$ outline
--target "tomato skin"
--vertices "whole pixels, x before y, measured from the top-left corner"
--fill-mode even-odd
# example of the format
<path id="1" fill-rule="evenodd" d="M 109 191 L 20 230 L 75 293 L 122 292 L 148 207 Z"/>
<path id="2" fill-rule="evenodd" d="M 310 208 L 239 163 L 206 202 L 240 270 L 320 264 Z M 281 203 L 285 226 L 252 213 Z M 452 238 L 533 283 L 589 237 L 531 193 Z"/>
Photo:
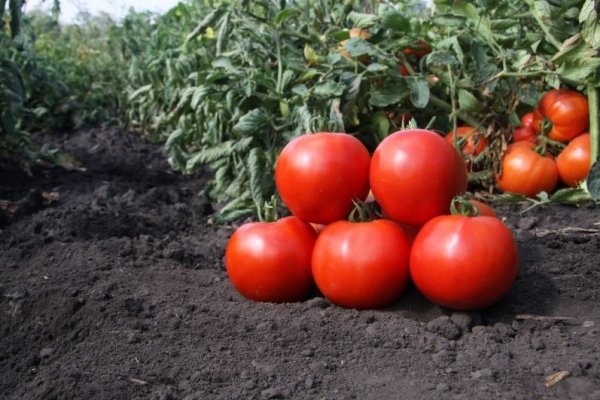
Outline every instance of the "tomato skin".
<path id="1" fill-rule="evenodd" d="M 535 131 L 533 127 L 527 126 L 522 126 L 520 127 L 514 128 L 513 133 L 513 142 L 525 141 L 533 143 L 537 143 L 537 136 Z"/>
<path id="2" fill-rule="evenodd" d="M 284 203 L 292 213 L 307 222 L 326 224 L 342 219 L 346 219 L 354 206 L 353 199 L 364 200 L 369 192 L 369 172 L 370 156 L 368 150 L 357 138 L 345 133 L 326 133 L 323 132 L 299 136 L 289 142 L 279 155 L 275 168 L 275 181 L 277 189 Z"/>
<path id="3" fill-rule="evenodd" d="M 591 142 L 589 133 L 585 133 L 574 138 L 569 143 L 556 158 L 556 163 L 561 181 L 571 187 L 575 187 L 583 180 L 587 177 L 591 167 Z"/>
<path id="4" fill-rule="evenodd" d="M 502 159 L 502 171 L 501 175 L 497 177 L 497 185 L 503 191 L 533 197 L 543 191 L 549 193 L 553 191 L 558 183 L 558 171 L 555 163 L 551 155 L 542 156 L 535 152 L 535 144 L 528 142 L 522 141 L 510 144 Z"/>
<path id="5" fill-rule="evenodd" d="M 403 49 L 403 53 L 406 55 L 413 55 L 419 59 L 430 53 L 432 49 L 431 45 L 427 42 L 421 39 L 417 39 L 411 47 Z"/>
<path id="6" fill-rule="evenodd" d="M 403 224 L 419 226 L 435 216 L 449 213 L 449 204 L 453 197 L 467 190 L 467 170 L 465 162 L 457 151 L 441 136 L 434 132 L 422 129 L 408 129 L 393 133 L 385 138 L 374 151 L 371 162 L 370 177 L 371 188 L 377 201 L 389 218 Z"/>
<path id="7" fill-rule="evenodd" d="M 459 215 L 447 215 L 434 218 L 425 224 L 418 233 L 412 247 L 410 259 L 410 275 L 417 289 L 427 298 L 433 302 L 449 308 L 461 310 L 472 310 L 485 308 L 497 302 L 512 286 L 518 273 L 518 251 L 516 242 L 508 228 L 499 219 L 486 216 L 470 217 Z"/>
<path id="8" fill-rule="evenodd" d="M 483 152 L 487 146 L 487 140 L 480 132 L 469 126 L 456 127 L 456 132 L 452 131 L 448 132 L 445 136 L 446 140 L 452 145 L 457 147 L 460 152 L 468 159 L 472 159 Z M 458 140 L 462 142 L 460 144 Z"/>
<path id="9" fill-rule="evenodd" d="M 534 126 L 537 131 L 541 131 L 544 119 L 548 121 L 553 125 L 546 135 L 551 139 L 565 143 L 587 130 L 589 125 L 589 111 L 588 100 L 586 96 L 578 92 L 566 89 L 555 89 L 546 92 L 539 102 L 538 106 L 534 111 Z"/>
<path id="10" fill-rule="evenodd" d="M 487 216 L 491 217 L 498 218 L 497 214 L 491 206 L 483 202 L 477 200 L 471 199 L 469 199 L 468 202 L 477 208 L 479 213 L 479 216 Z"/>
<path id="11" fill-rule="evenodd" d="M 408 263 L 410 251 L 409 239 L 403 229 L 393 221 L 379 219 L 367 222 L 337 221 L 327 226 L 319 236 L 315 244 L 312 259 L 312 269 L 315 282 L 321 293 L 333 303 L 345 308 L 366 309 L 382 308 L 391 304 L 403 293 L 408 281 Z"/>
<path id="12" fill-rule="evenodd" d="M 294 216 L 290 216 L 271 223 L 252 222 L 242 225 L 231 236 L 226 247 L 225 258 L 226 271 L 234 287 L 241 295 L 250 300 L 275 303 L 301 301 L 307 297 L 313 285 L 311 266 L 311 260 L 312 252 L 317 235 L 313 228 L 307 223 Z"/>
<path id="13" fill-rule="evenodd" d="M 528 112 L 523 115 L 520 119 L 521 123 L 521 127 L 534 129 L 534 113 L 532 112 Z"/>

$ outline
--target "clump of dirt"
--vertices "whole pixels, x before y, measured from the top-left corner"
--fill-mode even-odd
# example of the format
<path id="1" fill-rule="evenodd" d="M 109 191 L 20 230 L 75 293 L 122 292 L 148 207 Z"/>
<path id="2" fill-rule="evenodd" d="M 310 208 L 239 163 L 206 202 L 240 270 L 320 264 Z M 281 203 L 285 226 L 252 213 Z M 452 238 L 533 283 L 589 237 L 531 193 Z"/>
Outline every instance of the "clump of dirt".
<path id="1" fill-rule="evenodd" d="M 170 172 L 160 148 L 138 137 L 111 129 L 97 129 L 49 137 L 54 143 L 75 154 L 86 170 L 36 169 L 31 177 L 7 168 L 0 175 L 0 255 L 0 397 L 7 399 L 321 399 L 600 399 L 600 265 L 600 214 L 593 204 L 584 207 L 550 206 L 520 214 L 519 204 L 497 208 L 517 238 L 521 256 L 519 277 L 511 292 L 496 305 L 480 312 L 455 312 L 429 303 L 413 287 L 393 306 L 383 310 L 358 311 L 339 308 L 317 294 L 305 301 L 292 304 L 253 303 L 240 297 L 228 282 L 223 263 L 224 245 L 235 227 L 210 224 L 216 206 L 198 194 L 207 183 L 206 175 L 184 177 Z"/>

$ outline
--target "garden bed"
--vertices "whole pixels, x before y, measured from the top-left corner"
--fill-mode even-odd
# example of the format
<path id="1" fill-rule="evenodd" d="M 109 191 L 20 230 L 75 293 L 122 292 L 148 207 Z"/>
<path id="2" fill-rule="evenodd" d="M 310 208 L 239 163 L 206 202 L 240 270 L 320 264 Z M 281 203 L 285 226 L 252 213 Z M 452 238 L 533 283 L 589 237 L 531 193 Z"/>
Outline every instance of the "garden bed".
<path id="1" fill-rule="evenodd" d="M 519 213 L 523 206 L 515 204 L 496 208 L 516 236 L 521 256 L 519 277 L 510 293 L 491 309 L 472 313 L 454 312 L 431 304 L 412 288 L 392 307 L 382 310 L 357 311 L 336 307 L 316 293 L 303 303 L 270 304 L 249 302 L 236 293 L 226 276 L 223 263 L 224 248 L 234 227 L 211 224 L 216 206 L 197 194 L 208 182 L 203 174 L 187 177 L 170 172 L 160 148 L 138 137 L 111 129 L 96 129 L 44 138 L 72 152 L 82 163 L 83 170 L 35 169 L 32 176 L 4 167 L 0 175 L 0 284 L 0 397 L 7 399 L 393 399 L 600 399 L 600 214 L 593 203 L 579 208 L 555 205 Z"/>

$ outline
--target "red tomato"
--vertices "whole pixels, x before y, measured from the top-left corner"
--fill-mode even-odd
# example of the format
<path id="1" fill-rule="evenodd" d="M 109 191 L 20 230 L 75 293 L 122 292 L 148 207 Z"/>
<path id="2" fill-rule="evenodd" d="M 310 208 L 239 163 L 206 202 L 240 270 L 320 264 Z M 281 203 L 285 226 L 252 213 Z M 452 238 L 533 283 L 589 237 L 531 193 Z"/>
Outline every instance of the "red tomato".
<path id="1" fill-rule="evenodd" d="M 558 183 L 558 171 L 555 163 L 553 159 L 550 155 L 542 156 L 535 151 L 535 144 L 528 142 L 523 141 L 510 144 L 502 159 L 502 173 L 497 179 L 498 187 L 503 191 L 533 197 L 543 191 L 548 193 L 552 192 Z"/>
<path id="2" fill-rule="evenodd" d="M 479 216 L 488 216 L 496 218 L 498 218 L 497 214 L 491 206 L 483 202 L 477 200 L 471 199 L 467 201 L 473 205 L 477 208 L 479 212 Z"/>
<path id="3" fill-rule="evenodd" d="M 385 307 L 397 299 L 405 289 L 408 279 L 408 264 L 410 249 L 409 239 L 403 229 L 393 221 L 380 219 L 367 222 L 359 222 L 337 221 L 327 226 L 316 241 L 312 258 L 312 269 L 316 285 L 324 296 L 337 305 L 348 308 L 364 309 Z"/>
<path id="4" fill-rule="evenodd" d="M 410 75 L 408 68 L 406 67 L 404 63 L 400 62 L 398 65 L 398 69 L 400 73 L 402 76 L 406 76 Z"/>
<path id="5" fill-rule="evenodd" d="M 571 187 L 575 187 L 583 180 L 587 177 L 591 167 L 590 151 L 591 151 L 590 137 L 589 133 L 585 133 L 574 138 L 569 143 L 556 158 L 556 163 L 560 179 L 567 185 Z"/>
<path id="6" fill-rule="evenodd" d="M 375 150 L 371 161 L 370 178 L 371 188 L 377 201 L 388 216 L 399 223 L 419 226 L 435 216 L 449 213 L 449 205 L 452 197 L 467 190 L 467 171 L 465 163 L 458 152 L 441 136 L 431 131 L 420 129 L 408 129 L 393 133 L 385 138 Z"/>
<path id="7" fill-rule="evenodd" d="M 354 206 L 353 199 L 364 200 L 369 192 L 369 170 L 370 156 L 368 150 L 356 137 L 343 133 L 315 133 L 300 136 L 289 142 L 280 154 L 275 167 L 275 180 L 278 191 L 283 201 L 292 213 L 307 222 L 326 224 L 346 218 Z"/>
<path id="8" fill-rule="evenodd" d="M 518 270 L 518 252 L 516 243 L 509 229 L 499 219 L 486 216 L 470 217 L 459 215 L 447 215 L 434 218 L 424 225 L 417 235 L 412 247 L 410 259 L 410 274 L 415 285 L 420 292 L 431 301 L 450 308 L 463 310 L 480 309 L 487 307 L 498 301 L 511 287 L 516 278 Z"/>
<path id="9" fill-rule="evenodd" d="M 530 112 L 523 115 L 520 120 L 521 122 L 521 127 L 530 128 L 534 129 L 534 112 Z"/>
<path id="10" fill-rule="evenodd" d="M 403 53 L 406 55 L 413 55 L 418 58 L 421 58 L 430 53 L 432 49 L 431 45 L 427 42 L 421 39 L 417 39 L 412 46 L 407 48 L 403 49 Z"/>
<path id="11" fill-rule="evenodd" d="M 287 302 L 300 301 L 307 297 L 313 283 L 311 268 L 311 260 L 312 252 L 317 235 L 311 226 L 294 216 L 290 216 L 271 223 L 262 223 L 256 222 L 244 224 L 235 231 L 228 241 L 225 254 L 226 271 L 233 285 L 240 294 L 251 300 L 269 302 Z"/>
<path id="12" fill-rule="evenodd" d="M 587 130 L 589 125 L 589 115 L 588 100 L 586 96 L 578 92 L 566 89 L 557 89 L 546 92 L 539 102 L 538 106 L 534 111 L 534 126 L 537 131 L 541 131 L 545 120 L 552 125 L 547 134 L 549 138 L 556 141 L 567 142 Z"/>
<path id="13" fill-rule="evenodd" d="M 513 133 L 513 142 L 525 141 L 533 143 L 537 142 L 537 136 L 535 131 L 532 127 L 524 126 L 514 128 Z"/>
<path id="14" fill-rule="evenodd" d="M 456 135 L 454 131 L 448 132 L 445 137 L 448 142 L 455 147 L 468 159 L 473 159 L 478 155 L 484 151 L 487 145 L 487 139 L 478 131 L 474 128 L 469 126 L 462 126 L 456 128 Z"/>

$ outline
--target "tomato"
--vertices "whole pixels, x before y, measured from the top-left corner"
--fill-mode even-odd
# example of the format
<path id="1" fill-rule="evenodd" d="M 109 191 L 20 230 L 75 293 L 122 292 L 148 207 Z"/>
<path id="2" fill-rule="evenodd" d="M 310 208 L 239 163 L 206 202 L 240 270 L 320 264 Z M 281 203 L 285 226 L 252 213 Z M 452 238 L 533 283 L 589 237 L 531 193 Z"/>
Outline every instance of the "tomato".
<path id="1" fill-rule="evenodd" d="M 538 106 L 534 111 L 534 126 L 537 131 L 542 131 L 545 123 L 550 123 L 550 129 L 547 133 L 549 138 L 556 141 L 567 142 L 587 130 L 589 125 L 589 115 L 588 100 L 586 96 L 578 92 L 566 89 L 555 89 L 546 92 L 539 102 Z"/>
<path id="2" fill-rule="evenodd" d="M 525 114 L 520 118 L 521 123 L 521 127 L 530 128 L 534 129 L 534 112 L 530 112 Z"/>
<path id="3" fill-rule="evenodd" d="M 240 226 L 231 236 L 226 247 L 225 258 L 226 271 L 234 287 L 241 295 L 250 300 L 266 302 L 290 302 L 303 300 L 308 294 L 313 285 L 311 266 L 311 260 L 312 252 L 317 235 L 311 226 L 294 216 L 290 216 L 271 223 L 252 222 Z"/>
<path id="4" fill-rule="evenodd" d="M 467 190 L 467 171 L 465 163 L 458 152 L 441 136 L 434 132 L 422 129 L 407 129 L 390 134 L 375 149 L 371 162 L 370 177 L 371 189 L 377 201 L 388 216 L 395 221 L 405 224 L 419 226 L 435 216 L 449 212 L 449 205 L 452 197 Z"/>
<path id="5" fill-rule="evenodd" d="M 551 155 L 542 156 L 535 151 L 535 144 L 528 142 L 522 141 L 513 143 L 509 145 L 502 159 L 502 173 L 497 178 L 498 187 L 503 191 L 533 197 L 542 191 L 548 193 L 552 192 L 558 183 L 558 171 L 555 163 Z"/>
<path id="6" fill-rule="evenodd" d="M 360 309 L 379 308 L 388 306 L 400 296 L 406 287 L 408 280 L 408 264 L 410 249 L 409 239 L 403 229 L 393 221 L 380 219 L 366 222 L 337 221 L 327 226 L 319 236 L 315 244 L 312 259 L 312 269 L 315 282 L 321 293 L 333 303 L 343 307 Z"/>
<path id="7" fill-rule="evenodd" d="M 315 133 L 300 136 L 290 141 L 281 152 L 275 165 L 275 183 L 282 200 L 292 213 L 307 222 L 325 224 L 346 218 L 354 206 L 353 199 L 364 200 L 369 192 L 369 172 L 370 156 L 368 150 L 356 137 L 343 133 Z"/>
<path id="8" fill-rule="evenodd" d="M 446 140 L 452 145 L 456 147 L 467 159 L 471 160 L 484 151 L 487 145 L 487 139 L 478 131 L 474 128 L 469 126 L 462 126 L 456 128 L 456 133 L 453 131 L 448 132 L 445 136 Z"/>
<path id="9" fill-rule="evenodd" d="M 525 141 L 533 143 L 537 142 L 537 136 L 535 131 L 533 127 L 527 126 L 522 126 L 520 127 L 514 128 L 513 133 L 513 142 Z"/>
<path id="10" fill-rule="evenodd" d="M 486 308 L 499 300 L 512 287 L 518 272 L 518 251 L 516 243 L 510 231 L 499 219 L 487 216 L 470 217 L 461 215 L 437 216 L 425 224 L 418 233 L 412 246 L 410 261 L 410 275 L 417 289 L 427 298 L 433 302 L 454 309 L 469 310 Z"/>
<path id="11" fill-rule="evenodd" d="M 591 151 L 590 137 L 589 133 L 585 133 L 571 140 L 556 158 L 556 163 L 561 181 L 571 187 L 576 187 L 578 183 L 585 179 L 590 171 L 591 165 L 590 153 Z"/>
<path id="12" fill-rule="evenodd" d="M 421 39 L 417 39 L 412 46 L 407 48 L 403 49 L 403 53 L 406 55 L 413 55 L 417 58 L 421 58 L 430 53 L 432 49 L 431 45 L 427 42 Z"/>
<path id="13" fill-rule="evenodd" d="M 401 61 L 398 65 L 398 69 L 399 73 L 403 76 L 407 76 L 411 74 L 410 73 L 408 69 L 404 63 L 402 62 Z"/>
<path id="14" fill-rule="evenodd" d="M 479 213 L 479 216 L 488 216 L 496 218 L 498 218 L 497 214 L 491 206 L 483 202 L 477 200 L 471 199 L 467 201 L 477 208 Z"/>

